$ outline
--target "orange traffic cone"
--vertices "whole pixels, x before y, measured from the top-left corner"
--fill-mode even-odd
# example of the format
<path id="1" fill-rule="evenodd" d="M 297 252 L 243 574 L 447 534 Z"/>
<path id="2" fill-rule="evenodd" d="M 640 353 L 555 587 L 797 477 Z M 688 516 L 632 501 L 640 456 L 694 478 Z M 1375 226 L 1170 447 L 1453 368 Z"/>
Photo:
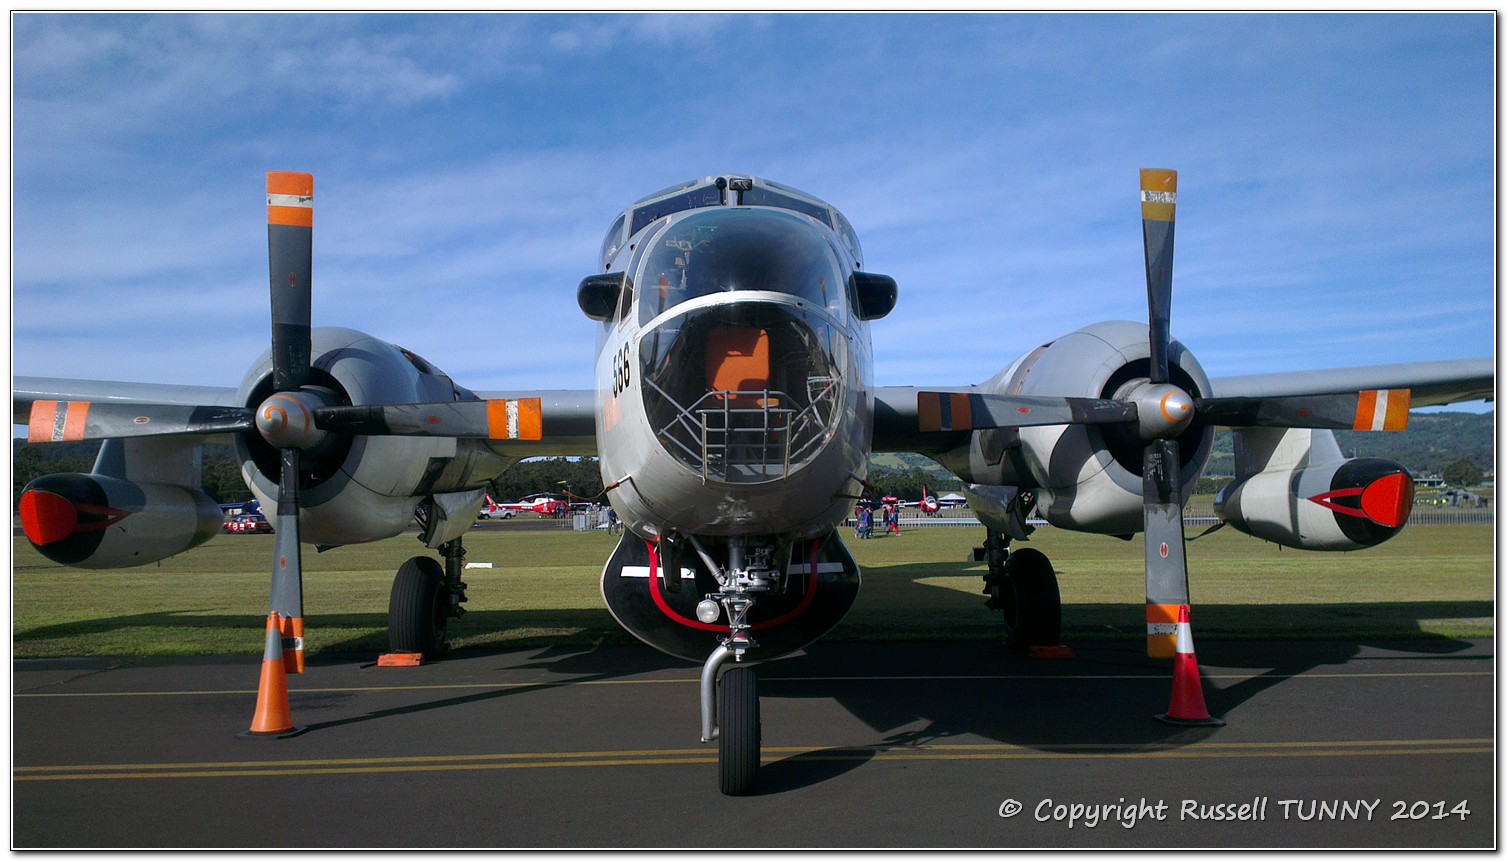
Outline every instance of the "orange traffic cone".
<path id="1" fill-rule="evenodd" d="M 1202 692 L 1202 683 L 1193 646 L 1188 605 L 1180 605 L 1177 630 L 1173 688 L 1169 711 L 1155 717 L 1166 723 L 1183 726 L 1224 726 L 1224 721 L 1211 717 L 1206 707 Z"/>
<path id="2" fill-rule="evenodd" d="M 254 716 L 250 730 L 237 735 L 243 738 L 287 738 L 304 732 L 307 728 L 293 725 L 289 706 L 286 679 L 286 671 L 282 647 L 282 635 L 280 617 L 276 611 L 269 614 L 266 630 L 266 642 Z"/>

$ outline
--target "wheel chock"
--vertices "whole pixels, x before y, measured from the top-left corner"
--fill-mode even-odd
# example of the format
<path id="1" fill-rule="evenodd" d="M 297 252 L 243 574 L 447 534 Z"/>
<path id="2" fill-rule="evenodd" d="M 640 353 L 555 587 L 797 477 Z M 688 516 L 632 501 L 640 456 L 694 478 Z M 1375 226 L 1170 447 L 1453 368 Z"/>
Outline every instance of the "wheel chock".
<path id="1" fill-rule="evenodd" d="M 1070 646 L 1061 645 L 1032 645 L 1028 651 L 1028 657 L 1034 659 L 1072 659 L 1076 657 L 1075 652 Z"/>
<path id="2" fill-rule="evenodd" d="M 379 656 L 377 663 L 377 667 L 415 667 L 424 664 L 424 657 L 422 653 L 389 653 Z"/>

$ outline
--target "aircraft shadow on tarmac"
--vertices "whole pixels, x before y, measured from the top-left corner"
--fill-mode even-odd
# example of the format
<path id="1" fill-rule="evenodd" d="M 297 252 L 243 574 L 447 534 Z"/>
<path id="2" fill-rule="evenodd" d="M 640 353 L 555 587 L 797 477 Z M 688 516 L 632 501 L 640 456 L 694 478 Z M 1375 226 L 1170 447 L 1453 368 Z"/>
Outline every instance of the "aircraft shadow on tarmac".
<path id="1" fill-rule="evenodd" d="M 958 737 L 979 737 L 1045 752 L 1119 751 L 1134 752 L 1194 744 L 1209 737 L 1216 728 L 1171 726 L 1151 719 L 1168 711 L 1173 663 L 1145 656 L 1140 608 L 1111 604 L 1075 604 L 1065 595 L 1063 641 L 1076 649 L 1074 660 L 1034 660 L 1008 648 L 998 637 L 966 651 L 968 667 L 924 667 L 902 656 L 893 667 L 870 662 L 855 675 L 906 676 L 904 697 L 888 684 L 768 684 L 763 691 L 770 696 L 829 697 L 883 736 L 871 747 L 806 753 L 772 766 L 807 766 L 806 778 L 817 778 L 817 761 L 867 760 L 884 749 L 939 744 Z M 1491 601 L 1412 601 L 1390 602 L 1219 604 L 1196 605 L 1195 650 L 1202 667 L 1257 670 L 1245 680 L 1204 681 L 1204 697 L 1210 713 L 1218 719 L 1265 691 L 1318 668 L 1344 665 L 1371 647 L 1399 651 L 1399 661 L 1444 657 L 1471 647 L 1468 642 L 1423 631 L 1420 620 L 1491 618 L 1496 614 Z M 894 606 L 921 609 L 936 605 L 938 593 L 960 593 L 924 582 L 927 578 L 980 573 L 972 562 L 892 567 L 889 578 L 866 576 L 866 588 L 879 581 Z M 815 664 L 832 645 L 824 640 L 782 665 L 780 677 L 799 677 L 804 664 Z M 950 674 L 996 679 L 917 681 L 917 676 Z M 1490 666 L 1491 656 L 1471 655 L 1460 660 Z M 770 793 L 776 783 L 761 776 L 761 787 Z M 877 657 L 891 657 L 895 652 L 876 650 Z M 1166 678 L 1166 684 L 1147 680 L 1147 676 Z"/>
<path id="2" fill-rule="evenodd" d="M 925 643 L 938 641 L 932 629 L 894 626 L 869 648 L 852 642 L 877 634 L 861 612 L 866 599 L 881 600 L 920 618 L 939 603 L 983 601 L 923 581 L 943 575 L 978 574 L 975 563 L 931 563 L 866 573 L 866 595 L 861 593 L 853 627 L 847 622 L 802 654 L 761 665 L 763 698 L 830 698 L 877 733 L 872 744 L 803 752 L 765 765 L 758 792 L 779 793 L 820 783 L 857 768 L 885 750 L 939 744 L 955 738 L 983 738 L 1042 751 L 1136 751 L 1193 744 L 1208 737 L 1213 729 L 1166 726 L 1150 717 L 1168 710 L 1172 663 L 1146 658 L 1137 619 L 1141 608 L 1107 604 L 1075 604 L 1065 595 L 1063 641 L 1077 651 L 1072 661 L 1030 660 L 1000 643 L 998 616 L 979 607 L 979 629 L 953 633 L 964 639 L 945 650 L 953 664 L 939 667 Z M 1469 642 L 1422 633 L 1420 620 L 1493 617 L 1491 601 L 1428 601 L 1390 603 L 1195 605 L 1195 648 L 1201 667 L 1250 668 L 1258 671 L 1242 681 L 1206 680 L 1203 693 L 1210 712 L 1220 718 L 1265 691 L 1319 667 L 1344 665 L 1368 646 L 1442 657 L 1469 648 Z M 545 635 L 516 644 L 457 650 L 457 656 L 535 650 L 529 662 L 510 669 L 543 670 L 580 683 L 692 666 L 644 646 L 618 628 L 605 609 L 519 610 L 469 612 L 453 633 L 534 630 L 575 632 L 562 644 Z M 134 628 L 219 627 L 248 630 L 248 661 L 256 656 L 262 638 L 255 619 L 178 610 L 38 627 L 14 633 L 15 642 Z M 552 685 L 483 690 L 325 722 L 308 722 L 309 731 L 521 695 Z M 368 633 L 326 645 L 310 664 L 373 661 L 384 645 Z M 313 616 L 310 627 L 383 629 L 382 614 Z M 1260 637 L 1266 631 L 1286 639 L 1305 634 L 1290 621 L 1308 621 L 1308 631 L 1328 639 L 1277 640 Z M 1491 657 L 1461 656 L 1462 661 L 1490 663 Z M 1146 679 L 1148 675 L 1166 676 L 1167 685 Z"/>

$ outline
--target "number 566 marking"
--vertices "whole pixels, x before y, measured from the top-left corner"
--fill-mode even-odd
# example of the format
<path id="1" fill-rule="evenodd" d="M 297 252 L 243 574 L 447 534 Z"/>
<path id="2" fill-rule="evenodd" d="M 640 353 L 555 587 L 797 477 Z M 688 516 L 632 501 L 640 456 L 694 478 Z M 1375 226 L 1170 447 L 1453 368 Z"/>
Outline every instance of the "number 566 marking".
<path id="1" fill-rule="evenodd" d="M 631 378 L 631 352 L 629 344 L 624 344 L 615 354 L 612 361 L 613 385 L 613 393 L 615 397 L 628 388 Z"/>

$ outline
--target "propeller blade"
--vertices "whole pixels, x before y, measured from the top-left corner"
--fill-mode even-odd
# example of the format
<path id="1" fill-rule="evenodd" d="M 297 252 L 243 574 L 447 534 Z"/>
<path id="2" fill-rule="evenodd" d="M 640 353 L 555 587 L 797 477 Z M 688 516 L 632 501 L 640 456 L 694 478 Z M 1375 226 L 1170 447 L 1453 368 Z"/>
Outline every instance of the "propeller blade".
<path id="1" fill-rule="evenodd" d="M 1134 403 L 1111 400 L 1074 397 L 1009 396 L 976 393 L 956 393 L 923 391 L 917 393 L 918 422 L 921 432 L 957 431 L 1067 424 L 1098 424 L 1135 422 L 1139 411 Z"/>
<path id="2" fill-rule="evenodd" d="M 1177 182 L 1177 171 L 1158 169 L 1142 169 L 1140 173 L 1144 247 L 1149 313 L 1149 337 L 1151 352 L 1151 382 L 1157 384 L 1169 382 L 1168 352 L 1171 304 L 1174 230 Z"/>
<path id="3" fill-rule="evenodd" d="M 427 436 L 505 440 L 540 440 L 542 435 L 541 398 L 526 398 L 414 404 L 359 406 L 337 406 L 317 408 L 313 412 L 316 427 L 324 430 L 373 436 Z"/>
<path id="4" fill-rule="evenodd" d="M 309 381 L 311 313 L 313 178 L 308 173 L 268 172 L 266 181 L 272 333 L 272 359 L 275 390 L 281 392 L 297 389 Z"/>
<path id="5" fill-rule="evenodd" d="M 302 579 L 298 510 L 298 487 L 299 450 L 285 448 L 281 453 L 281 470 L 275 527 L 275 539 L 271 583 L 270 611 L 278 613 L 281 620 L 285 669 L 287 673 L 302 673 L 304 668 Z"/>
<path id="6" fill-rule="evenodd" d="M 1147 649 L 1150 657 L 1170 658 L 1174 655 L 1178 607 L 1189 603 L 1188 581 L 1182 513 L 1183 503 L 1179 468 L 1181 459 L 1177 439 L 1157 439 L 1144 449 L 1143 474 L 1146 597 L 1148 630 Z"/>
<path id="7" fill-rule="evenodd" d="M 214 434 L 244 431 L 253 427 L 253 412 L 244 408 L 163 404 L 129 404 L 74 401 L 38 400 L 31 404 L 28 426 L 28 442 L 65 442 L 133 437 Z"/>
<path id="8" fill-rule="evenodd" d="M 270 299 L 271 303 L 273 384 L 275 392 L 291 398 L 310 380 L 311 344 L 313 177 L 308 173 L 270 172 L 266 176 Z M 304 669 L 302 582 L 298 494 L 300 453 L 291 444 L 274 442 L 280 446 L 281 460 L 271 585 L 270 611 L 278 613 L 284 642 L 285 671 L 300 674 Z"/>
<path id="9" fill-rule="evenodd" d="M 1369 431 L 1404 431 L 1409 417 L 1410 389 L 1395 390 L 1370 390 L 1361 392 L 1269 398 L 1201 398 L 1196 405 L 1197 414 L 1209 424 L 1239 427 L 1303 428 Z"/>

